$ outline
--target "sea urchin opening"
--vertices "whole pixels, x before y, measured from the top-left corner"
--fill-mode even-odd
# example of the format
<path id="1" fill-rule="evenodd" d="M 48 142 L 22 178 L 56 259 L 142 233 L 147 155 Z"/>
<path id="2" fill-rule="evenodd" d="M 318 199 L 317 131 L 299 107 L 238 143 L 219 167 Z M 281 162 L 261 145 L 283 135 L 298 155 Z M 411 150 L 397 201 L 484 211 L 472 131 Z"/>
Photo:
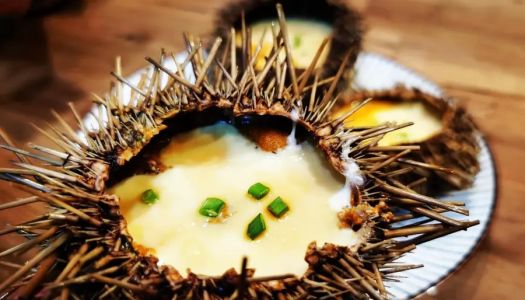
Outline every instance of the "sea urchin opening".
<path id="1" fill-rule="evenodd" d="M 120 199 L 121 210 L 126 220 L 130 234 L 139 249 L 146 249 L 163 263 L 181 270 L 191 269 L 193 273 L 220 276 L 231 266 L 240 266 L 242 257 L 247 257 L 257 276 L 266 276 L 291 273 L 301 277 L 309 267 L 303 257 L 311 241 L 358 247 L 359 235 L 350 228 L 342 227 L 337 216 L 342 209 L 350 206 L 350 194 L 341 174 L 334 172 L 321 154 L 307 141 L 297 144 L 293 142 L 274 152 L 265 151 L 243 134 L 233 125 L 223 121 L 173 136 L 164 149 L 158 150 L 156 165 L 162 165 L 164 170 L 158 174 L 146 174 L 131 176 L 111 189 Z M 206 217 L 198 212 L 202 202 L 209 197 L 223 199 L 225 207 L 218 216 Z M 251 220 L 260 213 L 266 221 L 265 233 L 252 241 L 245 232 Z M 278 219 L 266 208 L 278 197 L 285 200 L 290 212 Z M 247 192 L 248 188 L 255 182 L 262 182 L 270 191 L 258 200 Z M 142 192 L 155 190 L 159 199 L 152 205 L 144 203 L 141 199 Z M 236 125 L 244 128 L 249 125 L 244 122 Z"/>
<path id="2" fill-rule="evenodd" d="M 387 134 L 377 144 L 381 146 L 390 146 L 419 143 L 427 140 L 442 131 L 441 121 L 437 113 L 429 108 L 422 102 L 399 102 L 384 100 L 375 100 L 375 99 L 359 110 L 344 122 L 345 126 L 352 127 L 365 127 L 376 126 L 390 122 L 400 123 L 413 122 L 413 125 Z M 356 102 L 349 103 L 335 111 L 334 118 L 340 117 L 360 103 Z"/>

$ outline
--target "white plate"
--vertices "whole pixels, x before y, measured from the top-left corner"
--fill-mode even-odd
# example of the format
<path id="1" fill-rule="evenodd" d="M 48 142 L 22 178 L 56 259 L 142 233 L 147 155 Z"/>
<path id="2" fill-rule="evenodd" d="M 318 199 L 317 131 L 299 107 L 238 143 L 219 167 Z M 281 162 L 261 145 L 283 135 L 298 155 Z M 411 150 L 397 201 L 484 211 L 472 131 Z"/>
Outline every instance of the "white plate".
<path id="1" fill-rule="evenodd" d="M 480 135 L 478 139 L 481 149 L 478 159 L 481 169 L 474 182 L 473 186 L 468 189 L 449 193 L 443 197 L 465 202 L 470 212 L 469 220 L 480 220 L 480 225 L 420 245 L 417 249 L 403 257 L 401 261 L 413 264 L 424 264 L 424 268 L 416 269 L 401 273 L 403 277 L 399 282 L 388 283 L 389 289 L 396 299 L 410 299 L 434 287 L 457 269 L 472 253 L 483 237 L 490 223 L 496 200 L 496 175 L 493 158 L 486 141 Z M 416 88 L 436 96 L 444 96 L 444 91 L 434 83 L 411 70 L 383 56 L 372 53 L 361 53 L 355 66 L 357 71 L 355 82 L 357 87 L 368 89 L 384 89 L 391 88 L 398 84 Z"/>
<path id="2" fill-rule="evenodd" d="M 388 283 L 389 291 L 394 295 L 395 299 L 410 299 L 434 287 L 454 271 L 469 257 L 484 235 L 490 223 L 496 200 L 496 175 L 492 156 L 485 140 L 480 135 L 479 142 L 481 148 L 479 159 L 481 170 L 471 188 L 447 194 L 445 198 L 464 201 L 470 212 L 469 220 L 479 219 L 480 224 L 465 231 L 458 232 L 418 246 L 417 249 L 403 257 L 401 261 L 412 264 L 425 264 L 424 268 L 416 269 L 401 273 L 400 281 Z M 436 96 L 443 96 L 444 92 L 434 83 L 409 69 L 381 55 L 370 53 L 360 53 L 356 65 L 357 72 L 354 84 L 359 88 L 374 89 L 384 89 L 391 88 L 398 84 L 416 88 Z M 129 81 L 135 84 L 139 81 L 140 75 L 146 70 L 151 72 L 151 68 L 138 71 L 128 77 Z M 85 121 L 88 127 L 94 129 L 98 126 L 93 116 L 87 115 Z M 172 60 L 165 60 L 164 65 L 170 69 L 175 69 L 175 65 Z M 176 58 L 179 63 L 183 62 L 187 54 L 181 53 Z M 124 99 L 129 99 L 130 93 L 129 87 L 123 90 Z M 186 76 L 192 77 L 191 65 L 185 71 Z M 168 77 L 164 73 L 161 79 L 165 85 Z M 98 112 L 94 107 L 93 113 Z"/>

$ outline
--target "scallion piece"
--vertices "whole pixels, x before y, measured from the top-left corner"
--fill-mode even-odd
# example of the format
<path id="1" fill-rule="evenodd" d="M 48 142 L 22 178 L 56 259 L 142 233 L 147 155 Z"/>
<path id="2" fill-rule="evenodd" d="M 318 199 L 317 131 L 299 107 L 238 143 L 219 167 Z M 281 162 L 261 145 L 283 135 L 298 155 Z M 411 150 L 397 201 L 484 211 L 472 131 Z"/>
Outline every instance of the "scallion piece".
<path id="1" fill-rule="evenodd" d="M 269 187 L 266 186 L 261 183 L 258 182 L 249 187 L 248 192 L 248 193 L 256 199 L 258 200 L 262 198 L 268 194 L 270 190 Z"/>
<path id="2" fill-rule="evenodd" d="M 282 216 L 289 210 L 289 206 L 283 201 L 281 197 L 278 197 L 272 201 L 267 207 L 268 211 L 273 215 L 278 218 Z"/>
<path id="3" fill-rule="evenodd" d="M 218 216 L 224 207 L 225 203 L 222 199 L 210 197 L 205 200 L 201 206 L 198 213 L 204 216 L 214 218 Z"/>
<path id="4" fill-rule="evenodd" d="M 149 205 L 153 204 L 160 199 L 157 193 L 152 189 L 148 189 L 141 194 L 141 198 L 142 202 Z"/>
<path id="5" fill-rule="evenodd" d="M 250 239 L 253 240 L 256 238 L 266 230 L 266 226 L 263 215 L 260 212 L 249 224 L 247 230 L 247 234 Z"/>
<path id="6" fill-rule="evenodd" d="M 298 48 L 301 44 L 301 36 L 295 35 L 293 39 L 293 46 L 294 48 Z"/>

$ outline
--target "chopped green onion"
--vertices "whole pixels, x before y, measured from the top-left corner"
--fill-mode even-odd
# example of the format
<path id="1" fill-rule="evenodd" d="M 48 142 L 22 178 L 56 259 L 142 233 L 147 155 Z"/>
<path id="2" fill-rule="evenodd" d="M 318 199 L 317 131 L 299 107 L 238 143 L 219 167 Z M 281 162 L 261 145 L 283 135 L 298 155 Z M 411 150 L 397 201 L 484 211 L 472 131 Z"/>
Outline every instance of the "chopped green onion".
<path id="1" fill-rule="evenodd" d="M 293 39 L 293 46 L 294 48 L 298 48 L 301 44 L 301 37 L 297 35 L 295 35 Z"/>
<path id="2" fill-rule="evenodd" d="M 158 194 L 152 189 L 148 189 L 141 194 L 141 200 L 146 204 L 150 205 L 155 203 L 159 198 Z"/>
<path id="3" fill-rule="evenodd" d="M 267 207 L 271 214 L 278 218 L 279 218 L 283 215 L 289 210 L 289 206 L 283 201 L 281 197 L 278 197 L 272 201 Z"/>
<path id="4" fill-rule="evenodd" d="M 248 193 L 258 200 L 262 198 L 268 194 L 270 190 L 269 187 L 266 186 L 259 182 L 254 184 L 248 189 Z"/>
<path id="5" fill-rule="evenodd" d="M 206 199 L 201 206 L 198 213 L 204 216 L 214 218 L 218 216 L 224 207 L 225 206 L 225 202 L 219 198 L 215 198 L 211 197 Z"/>
<path id="6" fill-rule="evenodd" d="M 399 132 L 398 135 L 401 141 L 401 142 L 405 143 L 409 141 L 409 134 L 406 132 Z"/>
<path id="7" fill-rule="evenodd" d="M 249 238 L 253 240 L 256 238 L 266 230 L 266 226 L 263 215 L 260 212 L 249 224 L 247 230 L 247 234 Z"/>

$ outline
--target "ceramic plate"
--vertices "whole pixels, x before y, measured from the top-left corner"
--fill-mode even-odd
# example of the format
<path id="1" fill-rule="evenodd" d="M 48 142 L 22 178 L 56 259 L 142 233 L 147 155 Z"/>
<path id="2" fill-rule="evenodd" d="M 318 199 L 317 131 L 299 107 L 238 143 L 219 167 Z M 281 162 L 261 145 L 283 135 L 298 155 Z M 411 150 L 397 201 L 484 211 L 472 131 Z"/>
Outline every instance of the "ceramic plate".
<path id="1" fill-rule="evenodd" d="M 434 287 L 457 269 L 472 253 L 483 237 L 490 223 L 496 200 L 496 175 L 493 158 L 489 148 L 483 137 L 479 135 L 478 139 L 481 150 L 479 154 L 480 172 L 476 177 L 472 187 L 461 191 L 451 192 L 441 197 L 465 202 L 470 212 L 469 220 L 479 220 L 480 224 L 465 231 L 461 231 L 420 245 L 412 252 L 403 257 L 400 261 L 415 264 L 424 264 L 423 268 L 403 272 L 399 282 L 388 283 L 389 291 L 393 294 L 395 299 L 410 299 Z M 439 86 L 411 70 L 383 56 L 372 53 L 363 53 L 359 56 L 356 66 L 355 86 L 359 88 L 370 89 L 387 89 L 399 84 L 416 88 L 436 96 L 444 96 L 444 92 Z"/>

